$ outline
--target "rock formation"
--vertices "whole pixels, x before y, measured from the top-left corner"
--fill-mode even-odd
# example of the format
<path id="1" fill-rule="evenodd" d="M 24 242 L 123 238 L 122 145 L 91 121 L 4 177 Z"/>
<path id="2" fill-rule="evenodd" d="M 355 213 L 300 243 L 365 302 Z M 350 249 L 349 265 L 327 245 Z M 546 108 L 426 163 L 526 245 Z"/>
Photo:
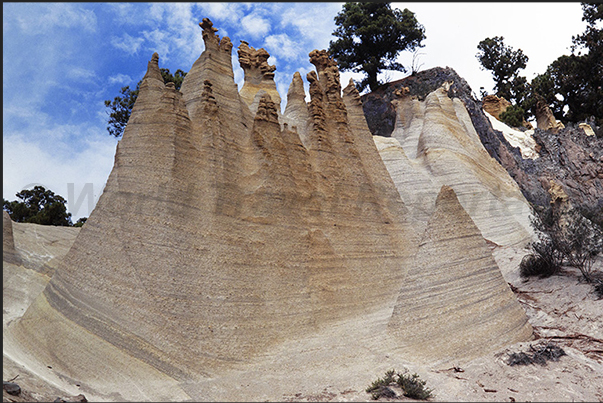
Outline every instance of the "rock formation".
<path id="1" fill-rule="evenodd" d="M 250 364 L 257 357 L 269 358 L 282 344 L 307 340 L 346 324 L 366 320 L 379 329 L 370 339 L 388 338 L 385 321 L 373 318 L 391 314 L 398 299 L 393 321 L 411 320 L 399 308 L 420 241 L 415 222 L 380 156 L 363 117 L 359 94 L 352 85 L 342 92 L 336 62 L 324 51 L 313 50 L 308 56 L 317 69 L 307 74 L 311 101 L 304 106 L 298 76 L 294 76 L 290 91 L 292 106 L 280 117 L 278 99 L 262 85 L 272 81 L 266 55 L 243 43 L 238 54 L 247 65 L 246 84 L 259 80 L 238 92 L 233 76 L 230 38 L 220 38 L 210 20 L 200 22 L 205 49 L 186 76 L 180 91 L 162 81 L 157 53 L 151 58 L 129 121 L 117 148 L 114 166 L 99 202 L 46 287 L 20 319 L 5 332 L 5 341 L 22 354 L 23 364 L 38 370 L 52 364 L 56 382 L 77 379 L 101 395 L 123 400 L 187 400 L 198 395 L 199 384 Z M 461 104 L 440 91 L 428 96 L 419 119 L 427 124 L 417 137 L 413 158 L 420 154 L 437 177 L 455 177 L 460 194 L 483 182 L 483 192 L 513 199 L 515 194 L 498 172 L 480 153 L 485 154 Z M 501 297 L 500 273 L 482 255 L 480 231 L 471 227 L 469 249 L 453 234 L 457 254 L 470 255 L 475 250 L 486 266 L 472 260 L 467 274 L 457 267 L 445 278 L 451 290 L 469 288 L 486 299 L 478 312 L 455 297 L 450 299 L 465 316 L 450 316 L 450 326 L 467 326 L 460 342 L 483 346 L 493 338 L 502 342 L 528 338 L 527 327 L 518 326 L 520 306 Z M 450 234 L 457 222 L 466 227 L 468 218 L 460 206 L 445 209 L 440 201 L 428 225 L 429 232 Z M 460 164 L 475 176 L 447 172 L 447 164 Z M 438 312 L 419 305 L 411 316 Z M 434 266 L 449 259 L 444 253 L 429 261 Z M 506 231 L 492 228 L 492 234 L 506 241 Z M 482 340 L 475 341 L 469 329 L 475 325 Z M 425 330 L 413 327 L 413 339 L 421 338 Z M 348 335 L 328 343 L 346 346 Z M 481 323 L 489 315 L 495 319 L 490 325 Z M 457 117 L 442 123 L 441 119 L 452 114 Z M 464 354 L 463 348 L 445 352 Z M 422 290 L 416 297 L 431 298 Z M 116 393 L 116 385 L 128 385 Z"/>
<path id="2" fill-rule="evenodd" d="M 451 187 L 443 186 L 437 197 L 435 211 L 430 219 L 420 244 L 415 265 L 409 269 L 389 323 L 390 332 L 399 340 L 401 351 L 429 360 L 438 360 L 454 363 L 453 357 L 472 357 L 482 354 L 483 350 L 527 339 L 531 336 L 532 330 L 524 311 L 519 305 L 497 266 L 488 246 L 470 217 L 463 209 Z"/>
<path id="3" fill-rule="evenodd" d="M 549 130 L 554 133 L 556 133 L 565 126 L 555 118 L 548 105 L 543 100 L 539 99 L 536 103 L 535 112 L 537 123 L 537 128 L 543 130 Z"/>
<path id="4" fill-rule="evenodd" d="M 490 121 L 494 130 L 500 131 L 511 146 L 519 148 L 522 158 L 527 159 L 534 159 L 538 158 L 538 147 L 532 136 L 533 136 L 534 130 L 533 129 L 522 131 L 514 129 L 501 122 L 489 113 L 484 108 L 484 112 Z"/>
<path id="5" fill-rule="evenodd" d="M 44 363 L 62 357 L 52 368 L 66 376 L 85 380 L 105 391 L 98 378 L 111 385 L 123 373 L 165 386 L 207 376 L 266 351 L 275 343 L 309 334 L 337 320 L 363 315 L 393 303 L 418 242 L 405 209 L 367 131 L 358 134 L 349 127 L 340 91 L 337 67 L 320 51 L 310 56 L 318 71 L 310 73 L 313 125 L 305 148 L 296 132 L 279 127 L 277 106 L 267 93 L 260 97 L 255 118 L 236 90 L 230 60 L 231 41 L 218 37 L 209 19 L 200 23 L 206 48 L 187 75 L 180 92 L 162 82 L 156 55 L 150 60 L 133 113 L 116 151 L 115 164 L 99 202 L 48 286 L 12 331 L 10 337 Z M 84 360 L 98 361 L 94 371 L 76 364 Z"/>
<path id="6" fill-rule="evenodd" d="M 500 120 L 499 115 L 507 109 L 510 105 L 512 104 L 503 97 L 499 97 L 495 95 L 487 95 L 482 98 L 482 103 L 484 111 L 488 113 L 498 120 Z"/>
<path id="7" fill-rule="evenodd" d="M 241 41 L 238 51 L 238 56 L 240 65 L 244 71 L 244 84 L 240 91 L 240 96 L 251 109 L 252 115 L 256 112 L 261 95 L 265 93 L 269 94 L 277 106 L 277 111 L 280 116 L 280 105 L 281 99 L 276 87 L 274 80 L 274 73 L 276 66 L 268 64 L 269 53 L 263 47 L 257 50 L 249 45 L 246 41 Z"/>
<path id="8" fill-rule="evenodd" d="M 482 144 L 490 156 L 503 166 L 519 186 L 526 200 L 533 205 L 544 207 L 549 205 L 551 199 L 548 191 L 550 179 L 556 179 L 565 190 L 575 206 L 583 206 L 591 210 L 603 208 L 603 183 L 600 176 L 603 163 L 603 144 L 598 136 L 587 136 L 582 129 L 570 126 L 558 130 L 557 135 L 549 130 L 535 129 L 530 135 L 535 143 L 534 150 L 538 152 L 538 158 L 527 158 L 526 148 L 520 150 L 520 144 L 512 145 L 513 138 L 507 139 L 503 131 L 495 129 L 483 110 L 481 102 L 477 101 L 469 85 L 450 68 L 433 68 L 383 86 L 371 93 L 362 96 L 363 108 L 371 133 L 387 137 L 391 136 L 396 124 L 396 108 L 392 102 L 399 97 L 395 93 L 402 88 L 408 88 L 408 96 L 416 96 L 420 101 L 447 81 L 453 82 L 448 93 L 453 97 L 458 97 L 464 105 Z M 463 202 L 460 192 L 459 199 Z"/>
<path id="9" fill-rule="evenodd" d="M 580 128 L 584 131 L 587 136 L 595 136 L 595 134 L 592 127 L 587 123 L 579 123 L 579 128 Z"/>
<path id="10" fill-rule="evenodd" d="M 311 123 L 309 116 L 308 106 L 305 100 L 305 93 L 302 78 L 300 72 L 295 72 L 288 90 L 287 97 L 287 102 L 285 110 L 283 114 L 283 122 L 287 124 L 291 130 L 297 132 L 302 142 L 307 149 L 309 145 L 308 140 L 309 133 L 311 130 Z"/>
<path id="11" fill-rule="evenodd" d="M 424 207 L 431 208 L 441 186 L 447 185 L 453 188 L 465 209 L 475 222 L 485 238 L 499 245 L 524 245 L 532 239 L 532 230 L 528 218 L 531 210 L 517 185 L 504 169 L 488 155 L 481 142 L 464 105 L 459 98 L 449 96 L 447 90 L 443 86 L 428 94 L 422 102 L 416 96 L 404 95 L 391 101 L 397 112 L 396 125 L 392 134 L 402 148 L 390 148 L 386 165 L 391 175 L 401 181 L 396 183 L 403 200 L 425 196 L 424 200 L 416 200 L 413 204 L 428 214 Z M 430 177 L 429 181 L 422 185 L 416 182 L 413 188 L 408 188 L 408 180 Z M 417 174 L 409 175 L 410 169 L 418 169 Z M 397 158 L 391 156 L 391 152 L 397 152 Z M 400 170 L 405 175 L 400 175 L 395 172 Z M 417 193 L 415 188 L 422 188 Z"/>
<path id="12" fill-rule="evenodd" d="M 15 248 L 13 234 L 13 228 L 12 221 L 8 213 L 3 210 L 3 261 L 8 263 L 19 264 L 21 260 L 19 254 Z"/>

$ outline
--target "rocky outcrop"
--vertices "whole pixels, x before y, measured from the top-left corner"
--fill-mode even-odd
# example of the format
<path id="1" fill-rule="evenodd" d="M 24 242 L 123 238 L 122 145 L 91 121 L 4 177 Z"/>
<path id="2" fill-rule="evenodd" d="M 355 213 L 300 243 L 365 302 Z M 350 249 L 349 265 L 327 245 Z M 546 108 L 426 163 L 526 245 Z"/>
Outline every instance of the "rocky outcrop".
<path id="1" fill-rule="evenodd" d="M 257 354 L 266 354 L 278 343 L 304 337 L 338 321 L 356 318 L 393 305 L 419 241 L 406 210 L 368 132 L 349 125 L 335 62 L 317 50 L 309 55 L 317 70 L 309 74 L 311 98 L 311 123 L 306 148 L 296 132 L 279 126 L 278 106 L 269 94 L 260 95 L 255 117 L 236 91 L 230 60 L 231 41 L 218 37 L 209 19 L 201 24 L 206 48 L 185 78 L 180 92 L 162 83 L 156 54 L 151 59 L 129 122 L 116 151 L 115 164 L 98 204 L 45 290 L 10 331 L 11 340 L 41 362 L 55 362 L 53 370 L 67 377 L 85 380 L 90 387 L 109 394 L 108 385 L 122 384 L 124 376 L 153 383 L 154 399 L 184 400 L 187 396 L 177 383 L 217 375 L 223 370 L 247 363 Z M 119 397 L 130 401 L 140 396 L 134 387 L 125 389 Z M 94 368 L 78 365 L 83 361 L 95 362 Z"/>
<path id="2" fill-rule="evenodd" d="M 555 118 L 552 112 L 548 106 L 543 100 L 539 99 L 536 103 L 535 111 L 535 115 L 537 123 L 537 128 L 545 131 L 549 130 L 554 133 L 556 133 L 565 126 Z"/>
<path id="3" fill-rule="evenodd" d="M 587 136 L 583 130 L 570 126 L 558 130 L 557 135 L 549 130 L 536 129 L 529 135 L 535 142 L 534 150 L 538 152 L 538 159 L 522 153 L 519 143 L 515 148 L 501 130 L 496 130 L 483 111 L 481 102 L 477 101 L 470 87 L 453 69 L 439 67 L 420 72 L 416 74 L 380 87 L 376 91 L 362 96 L 363 109 L 372 134 L 390 137 L 396 125 L 396 106 L 391 102 L 398 98 L 395 92 L 407 87 L 408 96 L 416 96 L 418 100 L 424 99 L 429 93 L 442 86 L 444 82 L 452 81 L 448 94 L 461 100 L 468 113 L 474 128 L 488 154 L 504 167 L 512 178 L 517 182 L 525 198 L 529 203 L 539 206 L 548 206 L 550 202 L 548 187 L 549 180 L 554 177 L 567 192 L 574 206 L 584 206 L 590 209 L 600 208 L 603 197 L 599 174 L 601 163 L 602 146 L 600 138 L 596 136 Z M 420 110 L 418 102 L 415 107 Z"/>
<path id="4" fill-rule="evenodd" d="M 488 246 L 470 217 L 463 209 L 451 187 L 443 186 L 437 197 L 434 213 L 430 219 L 419 246 L 416 263 L 409 271 L 404 285 L 401 289 L 389 323 L 389 330 L 400 342 L 400 350 L 428 360 L 437 360 L 451 364 L 456 361 L 450 357 L 461 357 L 465 359 L 481 355 L 484 349 L 490 349 L 529 338 L 533 332 L 524 312 L 501 274 Z M 418 334 L 415 329 L 422 329 Z M 444 262 L 440 256 L 446 257 Z"/>
<path id="5" fill-rule="evenodd" d="M 532 136 L 534 132 L 532 129 L 523 131 L 514 129 L 501 122 L 484 109 L 484 113 L 488 118 L 494 130 L 500 131 L 511 146 L 519 148 L 523 159 L 534 159 L 538 158 L 538 148 Z"/>
<path id="6" fill-rule="evenodd" d="M 311 98 L 304 117 L 299 78 L 293 78 L 290 100 L 294 103 L 281 118 L 278 100 L 262 88 L 247 87 L 247 101 L 238 93 L 231 64 L 232 42 L 218 36 L 210 20 L 200 23 L 205 49 L 186 76 L 180 91 L 162 81 L 157 53 L 150 60 L 132 114 L 116 152 L 113 170 L 93 212 L 46 287 L 20 319 L 8 328 L 3 338 L 27 365 L 36 369 L 51 362 L 56 382 L 77 379 L 99 395 L 121 400 L 195 400 L 206 385 L 226 374 L 253 367 L 259 358 L 277 367 L 279 347 L 300 342 L 322 344 L 321 334 L 328 346 L 354 351 L 350 346 L 390 341 L 386 320 L 406 292 L 407 272 L 417 264 L 415 258 L 421 235 L 368 130 L 356 88 L 350 85 L 342 92 L 337 64 L 325 51 L 314 50 L 308 55 L 316 70 L 307 74 Z M 419 129 L 412 159 L 421 157 L 438 178 L 454 177 L 464 194 L 482 179 L 488 192 L 512 198 L 516 196 L 498 172 L 488 163 L 465 109 L 442 89 L 430 94 L 416 107 L 425 111 L 407 123 L 425 122 L 425 130 Z M 466 326 L 459 343 L 480 345 L 483 352 L 506 341 L 529 338 L 510 302 L 502 298 L 495 267 L 487 265 L 483 274 L 471 264 L 466 274 L 458 265 L 445 279 L 450 290 L 468 289 L 485 299 L 478 310 L 470 297 L 470 310 L 455 294 L 451 326 Z M 477 229 L 456 232 L 453 227 L 468 225 L 461 207 L 447 209 L 434 204 L 436 213 L 426 225 L 431 232 L 447 234 L 459 254 L 471 255 L 484 241 Z M 429 305 L 407 313 L 397 308 L 393 319 L 411 321 L 435 310 Z M 308 368 L 323 364 L 323 355 L 311 352 Z M 271 73 L 245 55 L 250 71 Z M 359 320 L 376 331 L 346 332 L 345 328 L 358 329 Z M 434 267 L 450 259 L 441 253 L 428 262 Z M 424 328 L 409 328 L 414 340 L 422 338 Z M 463 349 L 447 349 L 447 354 L 465 354 Z M 470 249 L 464 249 L 464 236 L 470 237 Z M 470 326 L 476 326 L 480 340 L 476 341 Z M 488 316 L 495 318 L 492 324 L 481 324 Z M 253 114 L 247 102 L 258 102 Z M 447 169 L 446 164 L 460 164 L 462 168 Z M 432 297 L 419 289 L 423 301 Z"/>
<path id="7" fill-rule="evenodd" d="M 555 134 L 551 131 L 536 129 L 533 136 L 539 147 L 539 158 L 525 167 L 539 182 L 539 187 L 547 194 L 540 200 L 534 200 L 539 206 L 547 206 L 552 200 L 549 195 L 550 181 L 554 180 L 567 194 L 574 207 L 585 208 L 594 212 L 603 210 L 603 141 L 596 136 L 587 136 L 583 130 L 577 126 L 569 125 Z M 538 189 L 530 188 L 524 183 L 518 182 L 523 189 L 528 199 L 536 199 L 535 195 Z"/>
<path id="8" fill-rule="evenodd" d="M 429 214 L 441 186 L 446 185 L 454 189 L 461 203 L 479 228 L 485 238 L 499 245 L 524 245 L 532 239 L 532 231 L 529 220 L 530 207 L 517 185 L 505 170 L 489 156 L 473 126 L 464 104 L 456 97 L 450 97 L 446 88 L 453 84 L 445 81 L 443 86 L 429 94 L 421 101 L 417 96 L 403 95 L 391 101 L 397 112 L 396 125 L 391 135 L 400 143 L 400 148 L 382 149 L 382 155 L 394 180 L 400 180 L 396 184 L 403 200 L 415 200 L 412 205 L 416 206 L 420 215 Z M 421 178 L 425 184 L 417 182 L 409 189 L 410 182 Z M 416 168 L 417 174 L 407 173 Z M 425 200 L 416 200 L 420 194 Z"/>
<path id="9" fill-rule="evenodd" d="M 9 263 L 15 264 L 16 265 L 20 264 L 21 260 L 19 253 L 16 251 L 14 242 L 13 233 L 13 226 L 12 221 L 8 213 L 3 210 L 3 261 Z"/>
<path id="10" fill-rule="evenodd" d="M 249 45 L 246 41 L 242 41 L 237 51 L 240 65 L 244 72 L 244 84 L 240 91 L 240 96 L 250 108 L 252 115 L 256 112 L 261 95 L 265 93 L 269 94 L 272 99 L 276 104 L 278 113 L 280 116 L 280 105 L 281 99 L 276 87 L 274 80 L 274 73 L 276 66 L 268 64 L 269 53 L 263 47 L 257 50 Z"/>
<path id="11" fill-rule="evenodd" d="M 482 106 L 484 111 L 488 113 L 498 120 L 500 120 L 499 115 L 507 109 L 510 105 L 512 104 L 503 97 L 499 97 L 495 95 L 487 95 L 482 98 Z"/>

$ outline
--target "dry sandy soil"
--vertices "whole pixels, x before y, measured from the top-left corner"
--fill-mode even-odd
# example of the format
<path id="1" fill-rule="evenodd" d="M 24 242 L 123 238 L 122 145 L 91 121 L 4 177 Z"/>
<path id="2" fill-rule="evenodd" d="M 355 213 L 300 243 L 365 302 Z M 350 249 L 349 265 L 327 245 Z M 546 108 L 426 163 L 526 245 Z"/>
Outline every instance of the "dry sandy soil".
<path id="1" fill-rule="evenodd" d="M 309 339 L 285 343 L 268 356 L 257 357 L 252 364 L 231 371 L 201 384 L 188 385 L 186 391 L 198 401 L 371 401 L 371 395 L 364 391 L 367 386 L 390 369 L 418 374 L 434 392 L 433 401 L 603 401 L 603 300 L 597 300 L 591 286 L 580 281 L 579 273 L 569 267 L 564 275 L 541 279 L 524 280 L 518 276 L 518 266 L 526 250 L 493 246 L 493 254 L 506 280 L 525 309 L 534 330 L 535 340 L 511 345 L 499 351 L 465 362 L 426 365 L 414 363 L 391 352 L 389 345 L 371 341 L 370 332 L 388 316 L 389 312 L 378 312 L 364 322 L 344 322 Z M 24 266 L 3 264 L 3 330 L 21 315 L 46 284 L 53 260 L 65 255 L 79 229 L 36 226 L 32 224 L 14 224 L 15 246 L 24 260 Z M 35 374 L 19 364 L 9 346 L 3 345 L 3 380 L 13 380 L 22 387 L 22 395 L 12 396 L 3 391 L 3 401 L 53 401 L 59 396 L 69 401 L 82 392 L 91 402 L 112 400 L 86 389 L 85 385 L 66 385 L 50 375 L 53 369 L 48 367 L 48 375 L 39 372 Z M 545 365 L 510 366 L 506 363 L 510 353 L 530 350 L 530 346 L 536 347 L 540 343 L 551 343 L 562 348 L 566 354 L 557 361 L 550 361 Z M 410 401 L 396 390 L 400 397 L 381 401 Z M 598 269 L 603 270 L 603 260 L 597 261 Z M 316 352 L 321 354 L 322 362 L 316 362 Z"/>

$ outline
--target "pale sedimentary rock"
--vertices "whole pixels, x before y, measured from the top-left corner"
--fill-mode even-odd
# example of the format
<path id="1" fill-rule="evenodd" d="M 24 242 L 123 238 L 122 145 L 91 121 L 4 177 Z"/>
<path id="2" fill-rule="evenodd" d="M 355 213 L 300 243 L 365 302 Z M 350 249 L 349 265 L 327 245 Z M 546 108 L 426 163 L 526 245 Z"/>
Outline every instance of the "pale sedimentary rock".
<path id="1" fill-rule="evenodd" d="M 21 259 L 18 252 L 16 251 L 13 236 L 13 228 L 12 221 L 8 213 L 3 210 L 3 261 L 15 264 L 19 264 Z"/>
<path id="2" fill-rule="evenodd" d="M 311 123 L 309 116 L 308 106 L 305 100 L 305 93 L 302 78 L 300 72 L 295 72 L 288 90 L 286 107 L 282 117 L 283 118 L 283 122 L 287 124 L 291 130 L 296 131 L 305 147 L 308 147 L 308 136 L 311 129 Z"/>
<path id="3" fill-rule="evenodd" d="M 331 333 L 363 321 L 380 331 L 353 341 L 388 339 L 386 322 L 405 286 L 408 270 L 414 266 L 420 235 L 411 211 L 418 206 L 407 207 L 378 152 L 362 114 L 359 95 L 353 84 L 342 91 L 336 62 L 324 51 L 313 50 L 309 56 L 316 69 L 308 74 L 311 102 L 303 104 L 301 76 L 293 78 L 289 108 L 281 123 L 278 100 L 262 88 L 247 94 L 257 105 L 254 114 L 237 90 L 231 64 L 232 42 L 218 36 L 210 20 L 200 23 L 206 48 L 186 76 L 180 92 L 163 83 L 156 54 L 151 58 L 129 121 L 116 152 L 115 163 L 100 200 L 49 283 L 20 320 L 8 329 L 4 337 L 16 350 L 29 352 L 22 359 L 29 367 L 42 368 L 49 362 L 60 379 L 77 379 L 101 395 L 130 400 L 185 400 L 199 396 L 198 385 L 239 368 L 252 367 L 253 358 L 272 359 L 279 346 Z M 524 337 L 523 331 L 495 325 L 504 320 L 488 302 L 482 315 L 494 314 L 491 338 L 500 330 L 511 332 L 500 340 Z M 417 153 L 427 156 L 436 141 L 419 132 Z M 357 335 L 343 332 L 345 336 L 327 340 L 327 345 L 344 346 Z M 465 275 L 448 277 L 450 288 L 465 286 Z M 478 282 L 469 282 L 478 294 L 489 295 Z M 310 366 L 322 364 L 320 353 Z M 453 239 L 461 254 L 463 241 Z M 116 385 L 127 385 L 116 397 Z M 436 217 L 431 225 L 436 231 L 440 219 Z M 430 169 L 437 170 L 437 163 L 429 162 Z M 443 141 L 451 147 L 455 144 L 445 137 Z M 471 235 L 483 241 L 476 229 Z M 456 125 L 467 126 L 466 118 Z M 424 330 L 414 329 L 417 338 Z"/>
<path id="4" fill-rule="evenodd" d="M 211 375 L 264 353 L 277 343 L 310 334 L 336 321 L 360 316 L 393 304 L 418 240 L 393 183 L 389 178 L 368 131 L 357 133 L 349 127 L 336 65 L 318 52 L 310 57 L 317 67 L 311 82 L 313 120 L 305 148 L 297 132 L 279 127 L 278 106 L 269 94 L 260 95 L 255 117 L 237 92 L 230 63 L 231 42 L 226 38 L 219 39 L 209 19 L 201 24 L 206 49 L 187 74 L 181 92 L 162 82 L 156 54 L 150 61 L 132 115 L 116 153 L 115 164 L 99 202 L 48 286 L 11 331 L 10 339 L 44 363 L 60 355 L 62 359 L 52 367 L 65 376 L 83 380 L 109 394 L 110 386 L 122 374 L 166 387 Z M 131 399 L 138 394 L 133 388 L 122 397 Z M 77 364 L 91 359 L 98 364 L 93 367 Z M 166 399 L 161 392 L 152 397 Z M 184 396 L 180 391 L 172 399 Z"/>
<path id="5" fill-rule="evenodd" d="M 389 322 L 389 332 L 399 340 L 400 350 L 416 358 L 446 362 L 454 362 L 459 356 L 465 359 L 481 355 L 484 351 L 527 339 L 531 336 L 532 330 L 526 315 L 502 275 L 483 237 L 471 218 L 464 210 L 451 187 L 443 186 L 437 197 L 434 213 L 430 219 L 419 246 L 416 263 L 408 273 Z"/>
<path id="6" fill-rule="evenodd" d="M 511 128 L 498 120 L 485 110 L 484 112 L 490 121 L 494 130 L 501 131 L 506 140 L 508 141 L 511 146 L 519 148 L 522 156 L 525 159 L 535 159 L 539 157 L 537 149 L 538 147 L 532 136 L 534 132 L 534 130 L 519 131 Z"/>
<path id="7" fill-rule="evenodd" d="M 276 87 L 274 80 L 274 73 L 276 66 L 268 64 L 269 53 L 263 47 L 257 50 L 242 40 L 238 50 L 238 56 L 240 65 L 244 71 L 244 84 L 240 91 L 240 96 L 250 108 L 252 114 L 255 114 L 259 101 L 258 92 L 262 91 L 270 95 L 277 106 L 277 110 L 280 115 L 280 105 L 281 99 Z"/>
<path id="8" fill-rule="evenodd" d="M 443 87 L 432 92 L 422 102 L 415 97 L 404 95 L 392 102 L 396 108 L 397 118 L 392 137 L 399 142 L 403 155 L 394 148 L 381 147 L 383 157 L 401 195 L 408 194 L 415 189 L 408 190 L 408 180 L 418 180 L 429 177 L 423 188 L 418 183 L 414 186 L 422 190 L 413 197 L 425 196 L 426 206 L 430 206 L 429 201 L 434 200 L 440 187 L 446 184 L 454 189 L 463 207 L 475 222 L 485 238 L 499 245 L 525 245 L 533 238 L 533 232 L 529 219 L 531 208 L 523 196 L 517 184 L 500 164 L 490 157 L 481 142 L 474 128 L 464 105 L 458 98 L 450 98 Z M 420 167 L 414 176 L 399 175 L 399 172 L 409 172 L 413 165 Z M 419 206 L 421 201 L 416 200 L 412 204 Z"/>

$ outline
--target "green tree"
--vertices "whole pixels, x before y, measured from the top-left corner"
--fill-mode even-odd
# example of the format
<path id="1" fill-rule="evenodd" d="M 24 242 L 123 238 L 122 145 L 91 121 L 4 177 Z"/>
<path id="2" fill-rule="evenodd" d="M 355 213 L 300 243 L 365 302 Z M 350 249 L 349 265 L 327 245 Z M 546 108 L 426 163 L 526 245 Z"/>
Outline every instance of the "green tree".
<path id="1" fill-rule="evenodd" d="M 80 217 L 77 222 L 72 226 L 76 227 L 81 227 L 86 223 L 87 219 L 87 217 Z"/>
<path id="2" fill-rule="evenodd" d="M 578 122 L 594 117 L 597 125 L 603 125 L 603 29 L 598 28 L 598 24 L 603 20 L 603 3 L 581 3 L 583 12 L 582 20 L 587 22 L 587 27 L 583 34 L 572 37 L 571 55 L 562 55 L 547 67 L 546 72 L 534 78 L 531 84 L 533 95 L 544 99 L 557 119 L 567 122 Z"/>
<path id="3" fill-rule="evenodd" d="M 13 221 L 45 225 L 66 226 L 72 226 L 71 213 L 68 213 L 65 205 L 66 201 L 63 197 L 54 194 L 51 190 L 47 190 L 42 186 L 36 186 L 30 190 L 23 190 L 15 195 L 21 201 L 8 201 L 3 198 L 3 209 L 7 211 Z"/>
<path id="4" fill-rule="evenodd" d="M 333 34 L 338 39 L 330 42 L 328 51 L 337 62 L 342 71 L 350 70 L 356 72 L 364 72 L 367 76 L 357 85 L 360 92 L 368 86 L 372 92 L 380 85 L 376 75 L 383 70 L 392 70 L 407 71 L 403 65 L 395 61 L 400 52 L 408 50 L 412 51 L 418 47 L 424 47 L 421 42 L 425 39 L 424 28 L 417 20 L 414 14 L 407 9 L 401 10 L 391 8 L 390 3 L 368 2 L 347 2 L 334 19 L 337 27 Z"/>
<path id="5" fill-rule="evenodd" d="M 495 91 L 497 96 L 503 97 L 509 101 L 519 104 L 524 100 L 529 91 L 526 78 L 518 76 L 519 69 L 525 69 L 528 59 L 521 49 L 515 50 L 511 47 L 504 44 L 504 37 L 496 36 L 492 38 L 486 38 L 479 42 L 476 56 L 483 69 L 490 70 L 495 82 Z"/>
<path id="6" fill-rule="evenodd" d="M 120 91 L 120 95 L 114 98 L 113 101 L 105 100 L 105 106 L 109 108 L 109 117 L 107 129 L 110 134 L 116 137 L 121 137 L 129 119 L 131 112 L 139 93 L 139 90 L 142 79 L 137 84 L 135 89 L 131 90 L 129 86 L 122 87 Z M 162 68 L 160 70 L 165 83 L 172 82 L 175 84 L 175 88 L 179 90 L 187 73 L 179 69 L 172 75 L 168 69 Z"/>

